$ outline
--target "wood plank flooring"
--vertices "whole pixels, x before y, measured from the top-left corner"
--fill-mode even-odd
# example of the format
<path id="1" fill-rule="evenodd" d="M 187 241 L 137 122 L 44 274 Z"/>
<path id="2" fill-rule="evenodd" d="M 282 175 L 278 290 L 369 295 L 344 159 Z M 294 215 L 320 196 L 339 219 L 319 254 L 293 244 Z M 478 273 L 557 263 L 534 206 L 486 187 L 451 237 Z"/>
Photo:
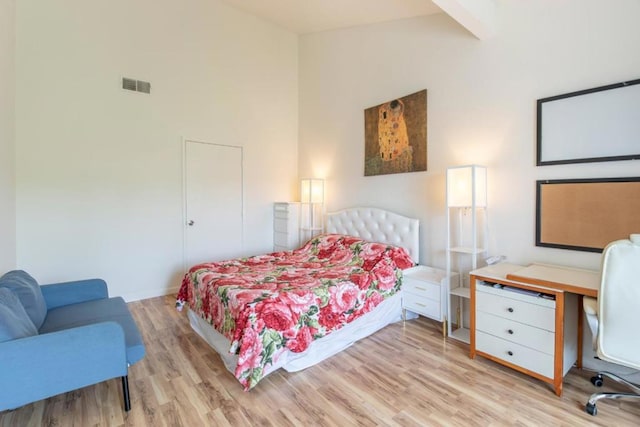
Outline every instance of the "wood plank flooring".
<path id="1" fill-rule="evenodd" d="M 314 426 L 589 426 L 640 426 L 640 403 L 604 401 L 598 403 L 598 414 L 595 418 L 584 412 L 584 404 L 595 388 L 589 381 L 591 373 L 574 369 L 566 376 L 563 398 L 556 397 L 550 386 L 481 358 L 469 359 L 467 346 L 441 337 L 441 325 L 425 318 L 393 324 L 318 365 L 297 373 L 291 373 L 281 370 L 271 374 L 249 393 L 243 392 L 238 382 L 225 368 L 220 359 L 190 328 L 185 314 L 175 311 L 173 297 L 169 296 L 129 303 L 131 310 L 141 330 L 147 349 L 147 356 L 129 370 L 132 411 L 123 413 L 120 380 L 116 379 L 31 404 L 12 411 L 0 412 L 0 426 Z M 608 381 L 604 389 L 625 390 Z"/>

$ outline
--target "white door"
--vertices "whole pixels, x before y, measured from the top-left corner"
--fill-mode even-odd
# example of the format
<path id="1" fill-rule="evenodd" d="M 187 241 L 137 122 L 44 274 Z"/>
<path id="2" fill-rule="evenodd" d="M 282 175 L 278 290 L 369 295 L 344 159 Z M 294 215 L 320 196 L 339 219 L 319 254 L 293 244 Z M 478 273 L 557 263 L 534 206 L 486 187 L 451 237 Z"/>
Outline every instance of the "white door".
<path id="1" fill-rule="evenodd" d="M 185 265 L 187 269 L 194 265 L 202 262 L 219 261 L 240 256 L 242 252 L 243 228 L 242 148 L 187 140 L 184 147 L 185 153 Z"/>

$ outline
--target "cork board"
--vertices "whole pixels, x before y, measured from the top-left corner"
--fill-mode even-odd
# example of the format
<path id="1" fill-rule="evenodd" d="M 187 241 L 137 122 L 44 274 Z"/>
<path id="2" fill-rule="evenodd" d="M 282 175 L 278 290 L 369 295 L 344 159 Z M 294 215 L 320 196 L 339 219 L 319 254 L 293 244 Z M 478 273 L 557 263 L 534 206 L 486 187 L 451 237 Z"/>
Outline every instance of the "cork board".
<path id="1" fill-rule="evenodd" d="M 623 178 L 571 180 L 537 181 L 536 210 L 536 245 L 541 246 L 595 252 L 601 252 L 607 244 L 615 240 L 628 238 L 630 233 L 640 233 L 640 177 Z"/>

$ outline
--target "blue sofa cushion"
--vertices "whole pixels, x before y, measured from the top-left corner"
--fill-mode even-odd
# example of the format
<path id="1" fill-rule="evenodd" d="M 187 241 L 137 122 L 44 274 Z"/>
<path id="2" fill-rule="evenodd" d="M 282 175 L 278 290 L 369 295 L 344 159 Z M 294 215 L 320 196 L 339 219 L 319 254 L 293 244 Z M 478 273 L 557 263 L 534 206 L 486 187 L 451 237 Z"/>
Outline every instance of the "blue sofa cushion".
<path id="1" fill-rule="evenodd" d="M 37 330 L 16 295 L 11 290 L 4 288 L 0 288 L 0 342 L 37 335 Z"/>
<path id="2" fill-rule="evenodd" d="M 45 320 L 38 333 L 43 334 L 106 321 L 115 321 L 121 326 L 124 332 L 128 365 L 132 365 L 141 359 L 145 353 L 145 348 L 137 326 L 124 301 L 120 296 L 115 298 L 101 299 L 68 305 L 49 310 Z"/>
<path id="3" fill-rule="evenodd" d="M 43 323 L 47 313 L 47 307 L 39 285 L 34 278 L 24 271 L 20 270 L 16 270 L 5 273 L 0 279 L 0 288 L 7 288 L 15 293 L 36 328 L 39 329 Z"/>

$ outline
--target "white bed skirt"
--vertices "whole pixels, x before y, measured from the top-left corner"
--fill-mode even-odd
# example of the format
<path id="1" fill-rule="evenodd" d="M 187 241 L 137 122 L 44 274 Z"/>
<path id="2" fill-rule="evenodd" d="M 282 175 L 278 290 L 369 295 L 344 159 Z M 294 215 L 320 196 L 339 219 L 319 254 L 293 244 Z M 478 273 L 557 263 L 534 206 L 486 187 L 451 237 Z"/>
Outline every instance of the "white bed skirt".
<path id="1" fill-rule="evenodd" d="M 293 372 L 301 370 L 316 364 L 337 353 L 347 348 L 358 340 L 370 335 L 389 324 L 402 320 L 402 292 L 398 292 L 378 305 L 374 310 L 360 317 L 352 322 L 322 338 L 312 342 L 308 348 L 303 353 L 295 353 L 287 350 L 270 366 L 266 368 L 265 375 L 282 367 L 289 372 Z M 235 373 L 238 355 L 228 353 L 231 345 L 228 339 L 218 332 L 207 322 L 189 309 L 188 314 L 191 326 L 221 357 L 226 367 L 231 373 Z"/>

